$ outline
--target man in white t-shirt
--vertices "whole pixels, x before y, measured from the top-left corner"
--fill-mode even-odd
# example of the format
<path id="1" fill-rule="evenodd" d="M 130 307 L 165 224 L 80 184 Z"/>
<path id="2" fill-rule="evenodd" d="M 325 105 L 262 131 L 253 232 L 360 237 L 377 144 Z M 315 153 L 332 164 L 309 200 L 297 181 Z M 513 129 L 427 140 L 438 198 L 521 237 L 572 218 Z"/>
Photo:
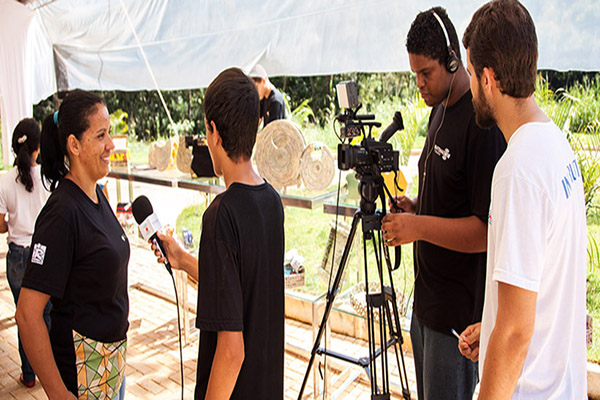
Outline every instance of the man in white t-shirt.
<path id="1" fill-rule="evenodd" d="M 461 335 L 460 350 L 463 355 L 479 362 L 481 382 L 480 399 L 496 398 L 531 399 L 587 399 L 585 334 L 586 258 L 586 223 L 582 177 L 577 161 L 565 136 L 537 105 L 533 96 L 537 70 L 537 37 L 531 16 L 522 4 L 515 0 L 496 0 L 482 6 L 474 15 L 462 39 L 466 49 L 477 123 L 484 128 L 496 122 L 509 146 L 494 170 L 488 226 L 488 251 L 486 285 L 482 323 L 469 326 Z"/>

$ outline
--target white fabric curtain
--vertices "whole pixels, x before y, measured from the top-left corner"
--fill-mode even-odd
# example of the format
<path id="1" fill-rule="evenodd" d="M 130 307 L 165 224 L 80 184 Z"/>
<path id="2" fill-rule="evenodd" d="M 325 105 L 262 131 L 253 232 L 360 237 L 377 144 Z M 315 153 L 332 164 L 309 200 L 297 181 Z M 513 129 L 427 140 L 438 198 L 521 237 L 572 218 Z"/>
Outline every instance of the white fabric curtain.
<path id="1" fill-rule="evenodd" d="M 12 147 L 12 130 L 21 119 L 32 115 L 32 102 L 30 86 L 32 82 L 28 77 L 29 60 L 27 47 L 28 29 L 34 14 L 32 10 L 13 0 L 0 0 L 0 11 L 2 18 L 0 25 L 0 36 L 1 40 L 0 49 L 0 107 L 2 119 L 2 154 L 5 165 L 11 165 L 13 160 Z"/>
<path id="2" fill-rule="evenodd" d="M 417 13 L 439 4 L 439 1 L 362 0 L 222 0 L 122 0 L 161 89 L 205 88 L 222 69 L 232 66 L 250 67 L 257 62 L 263 64 L 270 75 L 307 76 L 355 71 L 376 72 L 410 70 L 404 42 L 410 25 Z M 36 35 L 36 69 L 42 71 L 42 82 L 35 77 L 34 100 L 41 100 L 57 90 L 49 76 L 56 66 L 48 47 L 53 46 L 57 64 L 65 73 L 59 75 L 70 88 L 134 90 L 154 88 L 122 6 L 121 0 L 58 0 L 38 9 L 40 29 L 31 33 Z M 536 23 L 539 41 L 539 68 L 569 70 L 600 70 L 600 29 L 597 23 L 600 19 L 600 8 L 595 0 L 524 0 Z M 474 11 L 483 3 L 479 0 L 444 0 L 444 4 L 461 37 Z"/>
<path id="3" fill-rule="evenodd" d="M 405 39 L 411 23 L 418 12 L 440 4 L 440 1 L 362 0 L 97 0 L 35 0 L 26 7 L 13 0 L 0 0 L 1 62 L 0 93 L 5 103 L 21 110 L 5 117 L 10 132 L 15 120 L 31 114 L 31 105 L 62 89 L 119 90 L 156 89 L 133 34 L 132 27 L 137 34 L 159 88 L 168 90 L 206 87 L 223 68 L 237 66 L 248 69 L 259 61 L 271 75 L 305 76 L 355 71 L 376 72 L 409 70 Z M 595 0 L 523 0 L 536 24 L 539 43 L 539 68 L 563 70 L 600 70 L 600 8 Z M 475 10 L 483 3 L 479 0 L 444 0 L 443 4 L 461 37 Z M 32 62 L 28 64 L 26 54 L 30 54 Z M 126 15 L 131 16 L 131 27 Z"/>

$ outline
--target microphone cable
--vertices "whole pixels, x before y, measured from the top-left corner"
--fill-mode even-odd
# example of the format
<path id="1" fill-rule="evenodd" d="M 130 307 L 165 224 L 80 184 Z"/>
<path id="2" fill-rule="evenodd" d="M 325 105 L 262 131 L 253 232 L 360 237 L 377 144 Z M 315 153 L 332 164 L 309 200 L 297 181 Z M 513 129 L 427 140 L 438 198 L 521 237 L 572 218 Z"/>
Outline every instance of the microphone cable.
<path id="1" fill-rule="evenodd" d="M 180 355 L 180 366 L 181 388 L 181 399 L 184 400 L 184 384 L 183 361 L 182 345 L 181 328 L 180 305 L 179 305 L 177 289 L 173 273 L 169 270 L 172 280 L 174 289 L 176 304 L 177 311 L 178 331 L 179 351 Z"/>
<path id="2" fill-rule="evenodd" d="M 154 253 L 158 253 L 162 256 L 167 271 L 171 276 L 173 284 L 175 296 L 175 301 L 177 309 L 177 323 L 180 359 L 181 389 L 181 399 L 184 400 L 184 384 L 183 361 L 183 349 L 181 334 L 181 325 L 180 307 L 176 282 L 164 248 L 160 239 L 156 234 L 161 227 L 156 215 L 154 215 L 152 205 L 146 196 L 141 195 L 134 200 L 131 207 L 133 215 L 138 225 L 142 237 L 152 245 Z"/>

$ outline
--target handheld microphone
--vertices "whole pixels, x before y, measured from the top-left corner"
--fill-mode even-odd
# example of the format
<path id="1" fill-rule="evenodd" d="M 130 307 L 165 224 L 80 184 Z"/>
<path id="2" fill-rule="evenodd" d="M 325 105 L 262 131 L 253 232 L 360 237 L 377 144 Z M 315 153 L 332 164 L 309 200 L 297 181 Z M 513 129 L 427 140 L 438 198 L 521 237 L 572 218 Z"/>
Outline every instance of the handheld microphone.
<path id="1" fill-rule="evenodd" d="M 166 255 L 162 242 L 157 235 L 158 230 L 162 227 L 157 216 L 153 212 L 152 206 L 149 200 L 146 196 L 143 195 L 136 198 L 133 202 L 131 207 L 134 218 L 139 226 L 140 232 L 144 240 L 146 241 L 150 240 L 153 244 L 155 244 L 161 253 L 165 260 L 165 265 L 169 273 L 172 275 L 172 270 Z"/>
<path id="2" fill-rule="evenodd" d="M 157 232 L 161 227 L 158 217 L 153 213 L 153 208 L 147 196 L 141 195 L 134 200 L 131 207 L 133 216 L 139 226 L 140 232 L 144 240 L 150 240 L 159 250 L 165 261 L 165 266 L 172 278 L 177 308 L 178 333 L 179 339 L 180 362 L 181 382 L 182 400 L 184 397 L 184 385 L 182 344 L 181 335 L 181 321 L 177 289 L 171 267 L 166 255 L 162 242 L 158 237 Z"/>
<path id="3" fill-rule="evenodd" d="M 392 123 L 383 131 L 380 137 L 379 141 L 383 143 L 387 142 L 396 131 L 404 129 L 403 121 L 401 113 L 398 110 L 394 115 Z"/>

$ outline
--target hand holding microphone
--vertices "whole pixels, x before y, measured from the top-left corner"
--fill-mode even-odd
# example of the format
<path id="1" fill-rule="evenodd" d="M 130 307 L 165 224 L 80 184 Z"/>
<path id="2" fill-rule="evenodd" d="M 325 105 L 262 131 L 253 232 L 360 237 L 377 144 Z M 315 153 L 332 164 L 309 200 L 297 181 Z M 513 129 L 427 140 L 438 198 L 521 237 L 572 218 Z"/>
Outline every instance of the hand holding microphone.
<path id="1" fill-rule="evenodd" d="M 160 263 L 164 263 L 168 261 L 171 267 L 177 270 L 182 268 L 179 264 L 180 256 L 177 254 L 183 251 L 181 247 L 174 238 L 168 235 L 157 233 L 157 237 L 162 243 L 164 251 L 153 242 L 151 242 L 151 248 L 154 252 L 158 262 Z"/>
<path id="2" fill-rule="evenodd" d="M 161 258 L 170 274 L 172 274 L 171 266 L 167 257 L 167 253 L 163 244 L 163 239 L 168 239 L 176 245 L 172 238 L 162 235 L 159 236 L 158 231 L 161 227 L 158 217 L 153 213 L 153 209 L 151 204 L 147 197 L 143 195 L 136 198 L 132 204 L 132 212 L 135 219 L 139 226 L 140 232 L 144 240 L 151 242 L 153 250 L 159 249 L 161 256 Z M 167 248 L 172 247 L 170 242 Z"/>

